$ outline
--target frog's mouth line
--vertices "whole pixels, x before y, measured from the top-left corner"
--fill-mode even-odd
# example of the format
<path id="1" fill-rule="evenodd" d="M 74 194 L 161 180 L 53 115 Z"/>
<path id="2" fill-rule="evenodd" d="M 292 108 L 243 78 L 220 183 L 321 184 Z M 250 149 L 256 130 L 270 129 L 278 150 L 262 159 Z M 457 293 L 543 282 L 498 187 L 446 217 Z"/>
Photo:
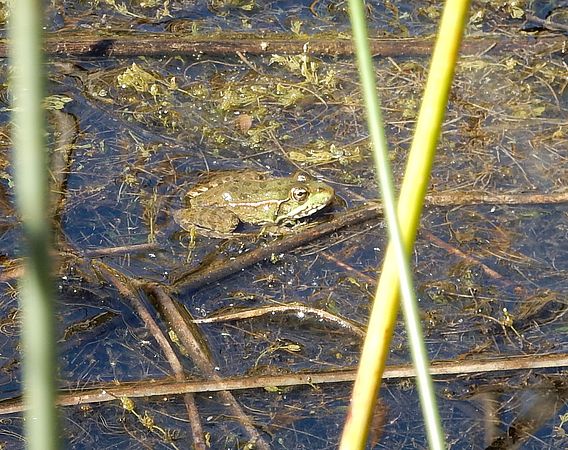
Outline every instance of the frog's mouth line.
<path id="1" fill-rule="evenodd" d="M 303 208 L 296 208 L 296 210 L 288 214 L 288 218 L 293 219 L 298 219 L 303 218 L 309 216 L 313 214 L 321 209 L 327 205 L 325 204 L 321 205 L 316 205 L 306 209 L 307 208 L 301 209 Z"/>
<path id="2" fill-rule="evenodd" d="M 310 216 L 313 214 L 329 205 L 333 196 L 329 199 L 327 195 L 322 195 L 322 201 L 318 203 L 318 197 L 312 197 L 310 202 L 307 202 L 286 213 L 286 214 L 277 218 L 277 223 L 287 220 L 292 220 L 299 219 Z"/>

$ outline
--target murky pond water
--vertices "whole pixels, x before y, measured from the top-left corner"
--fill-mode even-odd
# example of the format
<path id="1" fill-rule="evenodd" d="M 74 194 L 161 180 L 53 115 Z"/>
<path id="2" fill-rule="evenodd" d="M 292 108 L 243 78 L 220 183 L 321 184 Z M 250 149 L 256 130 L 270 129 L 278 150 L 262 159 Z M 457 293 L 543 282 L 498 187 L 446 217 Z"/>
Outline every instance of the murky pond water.
<path id="1" fill-rule="evenodd" d="M 61 407 L 64 435 L 67 448 L 138 448 L 143 441 L 153 448 L 187 448 L 192 440 L 185 397 L 178 395 L 142 395 L 141 389 L 173 377 L 172 363 L 133 301 L 150 310 L 190 380 L 245 376 L 250 389 L 233 391 L 239 405 L 271 448 L 319 449 L 336 448 L 349 399 L 351 383 L 332 383 L 334 372 L 356 368 L 376 276 L 385 248 L 385 231 L 380 217 L 316 234 L 377 196 L 361 98 L 353 56 L 324 51 L 247 53 L 234 33 L 247 33 L 246 39 L 337 41 L 349 32 L 346 3 L 324 0 L 300 3 L 150 1 L 52 1 L 47 13 L 50 38 L 70 45 L 73 40 L 120 40 L 131 31 L 132 55 L 107 51 L 69 55 L 51 48 L 47 108 L 52 169 L 54 229 L 59 264 L 56 274 L 61 388 L 76 390 L 132 383 L 126 395 L 135 402 L 127 408 L 121 400 Z M 568 350 L 565 319 L 568 266 L 566 188 L 568 161 L 565 37 L 539 32 L 513 52 L 499 50 L 503 40 L 525 39 L 515 6 L 490 7 L 475 2 L 431 182 L 432 201 L 425 211 L 413 261 L 429 351 L 433 361 L 449 361 L 453 371 L 436 377 L 442 418 L 451 448 L 566 448 L 566 383 L 563 368 L 514 369 L 519 356 L 561 355 Z M 174 222 L 173 212 L 187 206 L 185 193 L 211 173 L 244 170 L 264 171 L 266 177 L 288 177 L 297 172 L 320 180 L 334 188 L 338 199 L 324 209 L 285 227 L 288 233 L 261 233 L 261 226 L 240 224 L 235 235 L 221 239 L 185 232 Z M 0 299 L 1 399 L 19 396 L 20 364 L 16 286 L 21 254 L 18 218 L 14 210 L 8 110 L 7 62 L 4 58 L 0 144 Z M 375 58 L 396 177 L 401 177 L 427 72 L 428 56 L 419 53 Z M 372 448 L 426 448 L 414 380 L 395 377 L 386 381 L 372 429 Z M 440 10 L 429 2 L 372 4 L 368 8 L 371 27 L 377 36 L 421 38 L 434 33 Z M 251 437 L 232 406 L 219 394 L 204 392 L 194 395 L 200 420 L 212 448 L 242 448 Z M 210 369 L 197 362 L 161 305 L 154 286 L 188 310 L 206 343 Z M 21 414 L 5 415 L 0 424 L 0 445 L 4 448 L 23 448 Z M 212 43 L 209 53 L 177 53 L 168 44 L 182 34 Z M 330 377 L 316 385 L 274 386 L 253 381 L 270 377 L 283 382 L 300 372 Z M 395 329 L 390 365 L 410 364 L 403 324 Z M 153 32 L 164 56 L 148 56 L 136 42 Z M 511 371 L 470 370 L 477 361 L 510 361 Z M 315 236 L 282 249 L 275 244 L 314 232 Z M 237 267 L 241 260 L 263 247 L 268 254 Z M 487 39 L 485 52 L 468 51 L 474 39 Z M 217 49 L 219 41 L 234 42 L 234 48 Z M 212 277 L 204 286 L 187 281 Z M 548 52 L 536 44 L 551 41 Z"/>

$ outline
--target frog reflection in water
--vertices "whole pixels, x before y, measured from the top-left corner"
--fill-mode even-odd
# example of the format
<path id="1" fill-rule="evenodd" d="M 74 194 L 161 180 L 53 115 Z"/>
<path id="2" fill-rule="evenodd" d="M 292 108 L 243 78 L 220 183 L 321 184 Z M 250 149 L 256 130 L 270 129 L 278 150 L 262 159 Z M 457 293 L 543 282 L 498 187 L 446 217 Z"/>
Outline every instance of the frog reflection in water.
<path id="1" fill-rule="evenodd" d="M 174 212 L 174 219 L 182 228 L 194 234 L 196 231 L 205 236 L 221 238 L 230 236 L 241 222 L 257 225 L 279 225 L 291 223 L 298 219 L 310 216 L 328 205 L 334 197 L 334 191 L 331 186 L 300 174 L 291 177 L 277 178 L 256 171 L 248 170 L 236 172 L 225 172 L 212 176 L 205 182 L 196 185 L 186 195 L 186 208 Z"/>

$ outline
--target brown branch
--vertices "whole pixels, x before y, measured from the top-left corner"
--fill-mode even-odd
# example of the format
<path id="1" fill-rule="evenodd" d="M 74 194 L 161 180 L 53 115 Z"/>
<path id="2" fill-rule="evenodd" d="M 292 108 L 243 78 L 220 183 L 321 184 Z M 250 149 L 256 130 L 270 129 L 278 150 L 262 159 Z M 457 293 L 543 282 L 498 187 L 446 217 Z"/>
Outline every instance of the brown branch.
<path id="1" fill-rule="evenodd" d="M 373 201 L 361 207 L 351 210 L 329 222 L 321 224 L 281 240 L 273 242 L 266 247 L 260 248 L 247 253 L 232 261 L 226 261 L 203 268 L 194 268 L 179 275 L 172 280 L 172 285 L 179 289 L 183 287 L 195 289 L 224 278 L 262 260 L 267 259 L 273 254 L 283 253 L 294 249 L 321 237 L 348 226 L 353 226 L 378 217 L 382 211 L 381 205 Z M 568 203 L 568 192 L 544 194 L 495 194 L 479 192 L 462 192 L 457 191 L 427 194 L 425 201 L 425 206 L 460 206 L 480 204 L 524 205 L 539 204 L 553 204 Z M 85 256 L 94 257 L 150 250 L 156 248 L 156 244 L 135 244 L 133 245 L 89 250 L 85 251 Z M 0 282 L 8 282 L 21 276 L 23 272 L 22 264 L 11 261 L 4 263 L 4 268 L 0 273 Z"/>
<path id="2" fill-rule="evenodd" d="M 170 343 L 148 310 L 130 286 L 134 285 L 138 288 L 143 288 L 156 299 L 161 311 L 181 342 L 191 358 L 203 375 L 210 379 L 220 379 L 216 371 L 206 342 L 201 333 L 193 323 L 185 318 L 174 300 L 169 297 L 162 288 L 156 285 L 144 283 L 138 283 L 129 279 L 118 271 L 95 259 L 92 263 L 94 268 L 116 287 L 121 296 L 129 300 L 132 305 L 160 346 L 173 370 L 175 378 L 178 382 L 184 382 L 186 378 L 184 369 Z M 249 434 L 257 449 L 269 450 L 270 447 L 259 434 L 251 420 L 244 412 L 232 394 L 226 390 L 219 393 L 223 403 L 227 404 Z M 184 393 L 188 414 L 193 436 L 193 441 L 197 449 L 205 450 L 206 446 L 203 437 L 203 430 L 198 416 L 194 398 L 192 393 Z"/>
<path id="3" fill-rule="evenodd" d="M 51 212 L 50 217 L 53 217 L 55 222 L 60 227 L 61 216 L 64 209 L 67 198 L 67 186 L 72 164 L 74 150 L 74 146 L 78 133 L 78 129 L 75 117 L 70 114 L 55 110 L 50 112 L 54 123 L 54 133 L 56 138 L 55 147 L 51 154 L 50 168 L 51 170 Z M 56 242 L 62 241 L 61 236 L 57 236 Z M 56 230 L 59 234 L 61 229 Z"/>
<path id="4" fill-rule="evenodd" d="M 92 264 L 110 283 L 114 285 L 122 297 L 126 298 L 134 308 L 162 350 L 173 371 L 176 380 L 182 382 L 186 380 L 184 369 L 169 341 L 163 334 L 161 329 L 137 294 L 132 289 L 122 275 L 116 272 L 108 266 L 96 260 Z M 199 416 L 193 393 L 185 393 L 183 397 L 188 413 L 188 417 L 194 445 L 196 450 L 206 450 L 206 446 L 203 429 Z"/>
<path id="5" fill-rule="evenodd" d="M 463 252 L 457 248 L 447 243 L 433 234 L 426 231 L 422 231 L 432 243 L 437 246 L 447 251 L 447 252 L 465 260 L 466 261 L 472 264 L 479 265 L 486 274 L 492 278 L 499 280 L 508 285 L 510 284 L 508 281 L 504 280 L 502 275 L 485 264 L 480 260 L 472 255 L 467 254 Z"/>
<path id="6" fill-rule="evenodd" d="M 223 260 L 210 264 L 202 269 L 194 268 L 174 278 L 172 284 L 176 289 L 185 288 L 195 289 L 219 280 L 242 270 L 258 262 L 269 258 L 274 254 L 286 253 L 321 237 L 332 233 L 347 226 L 364 222 L 370 219 L 377 218 L 381 209 L 380 205 L 372 203 L 349 211 L 342 215 L 335 217 L 332 221 L 320 224 L 289 235 L 282 239 L 274 241 L 263 247 L 258 247 L 231 260 Z"/>
<path id="7" fill-rule="evenodd" d="M 108 256 L 112 256 L 160 249 L 158 245 L 154 243 L 144 243 L 142 244 L 136 244 L 114 247 L 103 248 L 97 249 L 85 250 L 82 255 L 89 258 Z M 23 263 L 21 258 L 4 262 L 0 267 L 0 282 L 8 282 L 20 278 L 23 274 Z M 68 249 L 64 251 L 60 250 L 51 255 L 54 257 L 68 258 L 80 261 L 82 257 L 75 251 Z"/>
<path id="8" fill-rule="evenodd" d="M 185 288 L 196 289 L 234 274 L 260 261 L 268 259 L 274 254 L 286 253 L 319 238 L 337 231 L 348 226 L 356 225 L 372 219 L 378 218 L 382 211 L 382 207 L 379 203 L 371 202 L 360 207 L 349 210 L 344 214 L 336 217 L 332 220 L 290 235 L 280 240 L 274 241 L 263 247 L 258 247 L 231 260 L 225 260 L 214 262 L 202 268 L 193 268 L 175 277 L 172 281 L 172 285 L 177 289 Z M 426 206 L 447 206 L 483 204 L 499 204 L 512 205 L 535 204 L 551 204 L 568 202 L 568 192 L 548 194 L 500 194 L 449 192 L 429 194 L 426 198 Z M 503 278 L 499 276 L 495 278 Z"/>
<path id="9" fill-rule="evenodd" d="M 84 255 L 88 257 L 115 256 L 122 254 L 130 253 L 143 252 L 159 249 L 159 246 L 155 243 L 144 243 L 140 244 L 135 244 L 115 247 L 94 249 L 84 251 Z"/>
<path id="10" fill-rule="evenodd" d="M 543 19 L 534 15 L 529 13 L 525 13 L 525 18 L 529 21 L 537 24 L 541 26 L 546 29 L 556 31 L 568 31 L 568 25 L 562 24 L 563 23 L 554 22 L 549 19 Z"/>
<path id="11" fill-rule="evenodd" d="M 154 284 L 140 283 L 140 287 L 142 287 L 155 299 L 160 311 L 175 332 L 179 340 L 193 361 L 205 377 L 212 380 L 222 381 L 216 370 L 205 339 L 187 311 L 183 309 L 159 286 Z M 270 450 L 270 446 L 260 434 L 249 417 L 243 410 L 232 394 L 226 390 L 222 390 L 218 393 L 223 404 L 227 405 L 249 435 L 255 448 L 261 450 Z"/>
<path id="12" fill-rule="evenodd" d="M 345 370 L 275 375 L 237 377 L 225 379 L 214 379 L 180 382 L 168 379 L 131 383 L 99 385 L 83 391 L 62 391 L 57 400 L 57 406 L 73 406 L 85 404 L 112 401 L 124 396 L 133 398 L 177 395 L 187 393 L 196 393 L 263 388 L 270 386 L 292 386 L 337 383 L 355 381 L 356 369 Z M 562 368 L 568 366 L 568 354 L 552 354 L 548 355 L 513 356 L 509 357 L 459 361 L 436 361 L 431 363 L 430 374 L 437 377 L 448 376 L 458 376 L 496 372 L 505 372 L 517 370 L 531 370 L 549 368 Z M 395 379 L 415 377 L 415 370 L 411 364 L 386 366 L 383 379 Z M 16 413 L 23 411 L 22 398 L 15 398 L 0 402 L 0 415 Z"/>
<path id="13" fill-rule="evenodd" d="M 266 306 L 255 308 L 222 313 L 213 315 L 200 319 L 194 319 L 193 322 L 197 324 L 204 323 L 216 323 L 234 320 L 241 320 L 259 317 L 269 314 L 272 315 L 276 313 L 289 313 L 310 315 L 314 315 L 324 320 L 338 325 L 350 331 L 354 334 L 360 337 L 365 337 L 365 331 L 362 324 L 356 324 L 352 321 L 331 313 L 327 311 L 295 303 L 289 303 L 291 304 L 272 306 Z"/>
<path id="14" fill-rule="evenodd" d="M 260 55 L 283 54 L 299 54 L 305 51 L 312 54 L 339 56 L 353 55 L 353 47 L 350 37 L 343 37 L 321 34 L 301 36 L 293 34 L 268 34 L 261 37 L 253 34 L 238 33 L 217 33 L 209 35 L 200 35 L 164 33 L 155 34 L 147 33 L 99 33 L 88 33 L 84 31 L 62 31 L 46 34 L 45 52 L 51 56 L 109 57 L 214 54 L 212 55 L 244 53 Z M 537 53 L 549 53 L 562 50 L 566 43 L 566 38 L 562 36 L 541 36 L 537 38 L 526 36 L 513 37 L 500 35 L 485 35 L 481 37 L 467 37 L 462 46 L 462 55 L 473 55 L 490 51 L 497 54 L 513 54 L 519 50 L 528 48 Z M 374 55 L 389 56 L 418 56 L 431 54 L 433 43 L 433 37 L 419 37 L 415 38 L 371 38 L 371 50 Z M 0 58 L 7 58 L 7 40 L 0 40 Z"/>
<path id="15" fill-rule="evenodd" d="M 459 206 L 485 204 L 492 205 L 521 205 L 544 204 L 555 204 L 568 203 L 568 191 L 556 193 L 539 194 L 535 193 L 509 194 L 505 193 L 501 194 L 497 194 L 481 192 L 463 192 L 455 191 L 453 192 L 440 192 L 428 194 L 425 199 L 425 204 L 429 206 Z"/>

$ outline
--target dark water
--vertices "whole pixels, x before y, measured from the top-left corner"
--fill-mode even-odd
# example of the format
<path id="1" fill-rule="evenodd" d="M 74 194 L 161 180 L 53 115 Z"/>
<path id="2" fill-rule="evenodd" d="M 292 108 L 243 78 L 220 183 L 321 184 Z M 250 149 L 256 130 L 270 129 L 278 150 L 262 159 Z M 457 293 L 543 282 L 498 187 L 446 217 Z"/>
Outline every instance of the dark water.
<path id="1" fill-rule="evenodd" d="M 203 172 L 249 168 L 285 177 L 301 169 L 333 186 L 341 200 L 307 223 L 329 220 L 377 196 L 354 59 L 320 56 L 281 58 L 234 54 L 115 58 L 52 58 L 47 63 L 51 102 L 64 98 L 63 109 L 48 112 L 50 149 L 57 147 L 61 134 L 70 133 L 70 165 L 54 176 L 61 192 L 55 242 L 57 249 L 80 255 L 91 250 L 155 242 L 152 250 L 126 252 L 116 256 L 75 258 L 61 256 L 56 278 L 61 387 L 75 389 L 113 382 L 135 382 L 168 377 L 172 372 L 156 341 L 125 298 L 97 276 L 91 261 L 100 260 L 131 278 L 168 283 L 173 275 L 210 258 L 232 258 L 272 239 L 237 238 L 226 241 L 200 236 L 188 263 L 188 236 L 172 221 L 172 211 L 183 206 L 183 194 Z M 530 194 L 565 192 L 567 178 L 565 69 L 560 51 L 540 55 L 525 47 L 516 54 L 469 55 L 461 60 L 432 177 L 431 191 L 526 194 L 527 204 L 512 206 L 495 203 L 463 206 L 458 199 L 444 207 L 426 207 L 414 257 L 416 285 L 423 312 L 426 342 L 433 360 L 472 360 L 566 352 L 567 211 L 565 204 L 531 204 Z M 351 320 L 364 328 L 374 288 L 368 277 L 374 278 L 385 249 L 385 231 L 379 219 L 345 229 L 198 290 L 183 289 L 174 295 L 196 319 L 231 308 L 257 308 L 298 302 Z M 441 413 L 450 449 L 508 448 L 564 448 L 567 444 L 561 415 L 566 413 L 566 386 L 561 368 L 436 377 Z M 343 33 L 349 31 L 346 3 L 321 1 L 316 3 L 266 2 L 225 5 L 174 1 L 147 8 L 132 0 L 121 11 L 110 2 L 52 2 L 47 11 L 47 30 L 116 33 L 126 30 L 145 32 L 260 32 Z M 362 339 L 351 331 L 321 318 L 288 313 L 200 325 L 221 376 L 234 376 L 328 371 L 356 367 Z M 337 448 L 352 385 L 341 383 L 266 391 L 251 389 L 234 394 L 274 448 L 303 449 Z M 135 399 L 135 413 L 150 415 L 158 428 L 146 428 L 117 401 L 60 409 L 67 448 L 139 448 L 141 441 L 154 448 L 187 448 L 191 439 L 183 400 L 178 396 Z M 401 176 L 427 69 L 427 58 L 376 58 L 377 74 L 396 174 Z M 416 389 L 412 379 L 386 381 L 372 431 L 375 448 L 426 448 Z M 20 233 L 13 203 L 7 95 L 7 65 L 4 59 L 0 144 L 0 266 L 6 274 L 21 256 Z M 16 280 L 10 278 L 0 287 L 1 398 L 17 397 L 21 385 Z M 369 21 L 376 34 L 396 37 L 427 35 L 435 31 L 439 6 L 423 3 L 369 4 Z M 239 448 L 248 437 L 214 393 L 195 396 L 205 431 L 211 434 L 212 448 Z M 520 24 L 506 7 L 494 9 L 475 3 L 469 33 L 502 30 L 515 34 Z M 8 415 L 0 422 L 0 441 L 5 448 L 22 448 L 21 415 Z M 397 326 L 389 364 L 409 364 L 404 327 Z M 186 374 L 199 378 L 199 369 L 179 352 Z M 475 261 L 438 245 L 431 236 L 437 237 Z M 168 325 L 151 309 L 164 329 Z"/>

